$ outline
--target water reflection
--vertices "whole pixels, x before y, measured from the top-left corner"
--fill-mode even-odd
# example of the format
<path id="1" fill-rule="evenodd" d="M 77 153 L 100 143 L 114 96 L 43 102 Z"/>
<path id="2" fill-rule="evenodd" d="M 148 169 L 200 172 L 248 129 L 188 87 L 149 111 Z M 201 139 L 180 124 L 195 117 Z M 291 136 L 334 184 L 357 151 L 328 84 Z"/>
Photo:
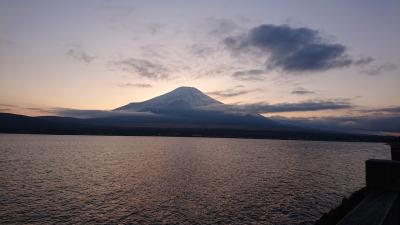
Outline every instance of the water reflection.
<path id="1" fill-rule="evenodd" d="M 191 224 L 225 224 L 229 223 L 242 224 L 246 223 L 269 224 L 310 224 L 344 197 L 364 184 L 364 161 L 369 158 L 389 158 L 389 148 L 383 144 L 261 140 L 194 138 L 70 136 L 20 135 L 0 135 L 0 217 L 4 223 L 71 223 L 75 224 L 102 223 L 164 224 L 168 223 Z"/>

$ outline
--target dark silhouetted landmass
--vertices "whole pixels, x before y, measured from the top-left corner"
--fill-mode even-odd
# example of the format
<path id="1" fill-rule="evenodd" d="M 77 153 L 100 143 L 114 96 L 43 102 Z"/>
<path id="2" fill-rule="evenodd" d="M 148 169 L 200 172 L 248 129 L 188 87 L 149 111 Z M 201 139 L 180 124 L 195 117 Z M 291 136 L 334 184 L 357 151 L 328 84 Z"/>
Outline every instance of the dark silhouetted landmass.
<path id="1" fill-rule="evenodd" d="M 209 128 L 203 128 L 195 127 L 191 128 L 175 127 L 131 127 L 111 125 L 104 125 L 108 123 L 100 123 L 101 119 L 82 119 L 63 117 L 32 117 L 6 113 L 0 113 L 0 133 L 36 134 L 80 135 L 109 135 L 132 136 L 162 136 L 185 137 L 204 137 L 245 138 L 268 139 L 301 140 L 347 141 L 362 141 L 385 142 L 390 142 L 395 137 L 385 136 L 326 132 L 311 130 L 297 130 L 291 131 L 288 129 L 284 130 L 248 129 Z"/>

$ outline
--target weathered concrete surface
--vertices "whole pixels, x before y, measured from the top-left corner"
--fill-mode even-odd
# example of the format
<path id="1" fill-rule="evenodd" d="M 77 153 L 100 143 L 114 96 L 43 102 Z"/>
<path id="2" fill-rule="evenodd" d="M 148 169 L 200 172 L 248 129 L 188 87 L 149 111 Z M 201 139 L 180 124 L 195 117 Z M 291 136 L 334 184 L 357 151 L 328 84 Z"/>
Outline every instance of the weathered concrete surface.
<path id="1" fill-rule="evenodd" d="M 400 161 L 386 160 L 382 160 L 372 159 L 366 161 L 366 181 L 367 191 L 374 191 L 378 190 L 395 191 L 400 192 Z"/>
<path id="2" fill-rule="evenodd" d="M 358 206 L 365 198 L 366 194 L 366 188 L 359 189 L 361 190 L 356 191 L 349 196 L 349 198 L 343 198 L 341 204 L 327 213 L 324 213 L 322 217 L 317 221 L 316 221 L 314 225 L 335 225 L 343 218 L 352 210 Z"/>
<path id="3" fill-rule="evenodd" d="M 338 225 L 400 225 L 399 214 L 399 192 L 381 191 L 376 192 L 370 192 L 366 198 L 355 208 L 340 221 Z"/>
<path id="4" fill-rule="evenodd" d="M 400 160 L 400 141 L 396 142 L 390 143 L 391 149 L 391 154 L 392 160 Z"/>
<path id="5" fill-rule="evenodd" d="M 337 225 L 400 225 L 400 137 L 397 141 L 390 143 L 392 160 L 383 160 L 371 159 L 366 161 L 366 179 L 367 197 L 344 217 L 340 221 Z M 329 217 L 325 215 L 316 223 L 319 224 L 332 224 L 333 221 L 337 219 L 336 213 Z"/>

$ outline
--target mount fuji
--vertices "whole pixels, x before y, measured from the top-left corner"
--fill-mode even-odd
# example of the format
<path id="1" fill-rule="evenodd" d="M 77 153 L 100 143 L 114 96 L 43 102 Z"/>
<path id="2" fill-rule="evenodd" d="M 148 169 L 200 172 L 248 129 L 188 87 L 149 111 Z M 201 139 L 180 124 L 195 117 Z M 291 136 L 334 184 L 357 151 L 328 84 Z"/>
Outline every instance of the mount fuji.
<path id="1" fill-rule="evenodd" d="M 264 129 L 273 130 L 286 128 L 284 126 L 265 117 L 258 114 L 248 114 L 244 113 L 230 112 L 228 106 L 210 97 L 194 87 L 180 87 L 170 92 L 143 102 L 134 103 L 130 103 L 121 107 L 114 109 L 113 112 L 127 113 L 127 115 L 109 118 L 102 118 L 104 124 L 105 119 L 110 126 L 112 123 L 120 125 L 129 126 L 142 125 L 155 127 L 180 127 L 185 128 L 189 127 L 204 128 L 227 128 Z M 138 116 L 129 115 L 130 111 L 132 113 L 150 113 L 146 115 L 141 115 L 139 120 Z"/>
<path id="2" fill-rule="evenodd" d="M 146 101 L 130 103 L 110 111 L 92 110 L 72 110 L 73 114 L 57 116 L 43 116 L 33 117 L 0 112 L 0 133 L 60 134 L 114 135 L 145 136 L 181 136 L 228 137 L 251 138 L 294 139 L 320 140 L 373 141 L 383 141 L 392 140 L 388 137 L 329 132 L 279 123 L 263 116 L 258 114 L 243 112 L 210 97 L 194 87 L 180 87 L 170 92 Z M 82 113 L 86 113 L 83 118 Z"/>
<path id="3" fill-rule="evenodd" d="M 137 103 L 131 103 L 121 107 L 115 109 L 115 111 L 122 110 L 145 111 L 154 111 L 170 109 L 192 109 L 204 107 L 208 107 L 218 105 L 223 105 L 223 103 L 216 100 L 208 96 L 199 90 L 193 87 L 180 87 L 168 93 L 162 95 L 143 102 Z"/>

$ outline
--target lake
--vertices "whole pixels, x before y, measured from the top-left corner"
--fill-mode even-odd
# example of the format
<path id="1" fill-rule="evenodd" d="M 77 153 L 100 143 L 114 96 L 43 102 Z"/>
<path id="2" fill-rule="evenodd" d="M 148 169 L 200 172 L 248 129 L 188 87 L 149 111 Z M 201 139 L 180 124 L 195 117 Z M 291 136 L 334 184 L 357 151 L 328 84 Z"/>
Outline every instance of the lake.
<path id="1" fill-rule="evenodd" d="M 313 224 L 321 215 L 340 203 L 343 198 L 365 185 L 364 161 L 371 158 L 386 159 L 390 158 L 390 147 L 380 143 L 360 143 L 272 140 L 152 137 L 82 136 L 23 135 L 0 134 L 0 222 L 12 224 L 21 223 L 44 224 L 52 223 L 63 224 L 262 224 Z"/>

